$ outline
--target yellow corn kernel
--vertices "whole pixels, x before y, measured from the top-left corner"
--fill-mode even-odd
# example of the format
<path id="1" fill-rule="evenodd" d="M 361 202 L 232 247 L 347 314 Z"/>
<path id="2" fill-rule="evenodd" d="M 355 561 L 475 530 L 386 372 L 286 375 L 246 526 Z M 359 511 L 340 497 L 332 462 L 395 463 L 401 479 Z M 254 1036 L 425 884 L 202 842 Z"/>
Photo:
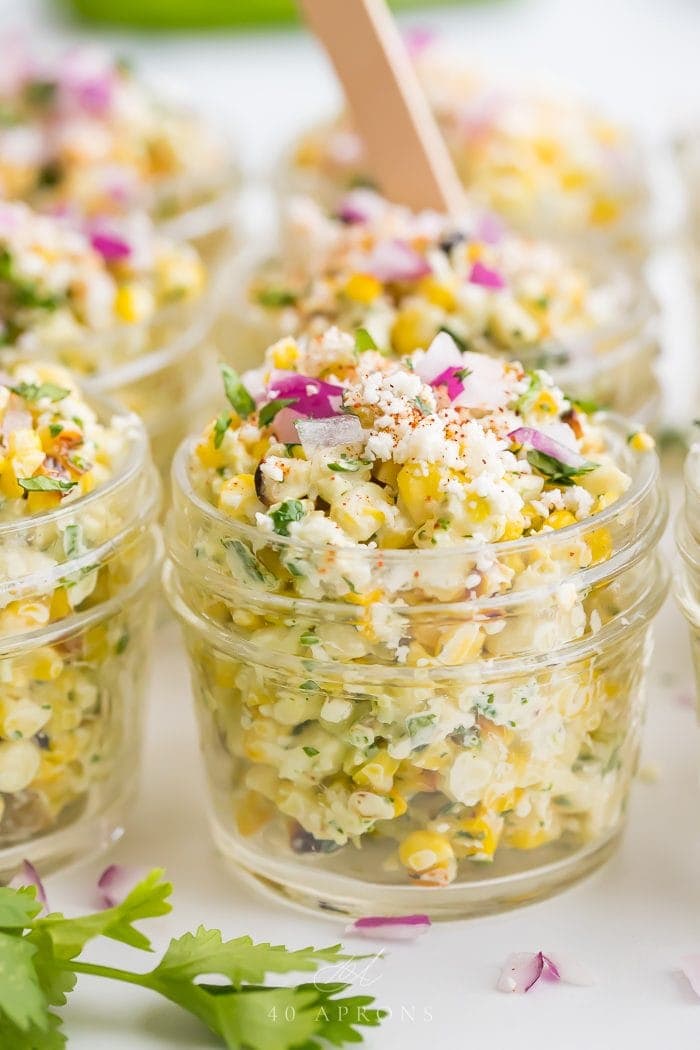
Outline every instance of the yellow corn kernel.
<path id="1" fill-rule="evenodd" d="M 228 479 L 224 483 L 220 491 L 218 505 L 220 510 L 232 517 L 252 517 L 256 510 L 262 510 L 262 505 L 257 496 L 253 474 L 242 473 Z"/>
<path id="2" fill-rule="evenodd" d="M 254 834 L 267 824 L 274 814 L 274 805 L 256 790 L 248 790 L 245 795 L 239 802 L 236 808 L 236 821 L 238 829 L 241 835 L 248 837 Z"/>
<path id="3" fill-rule="evenodd" d="M 503 827 L 503 818 L 497 815 L 480 809 L 474 817 L 464 819 L 459 822 L 454 844 L 455 853 L 457 857 L 471 857 L 483 860 L 491 860 L 499 843 Z"/>
<path id="4" fill-rule="evenodd" d="M 470 520 L 474 523 L 480 523 L 485 521 L 490 517 L 491 511 L 489 500 L 485 497 L 471 495 L 466 498 L 466 508 Z"/>
<path id="5" fill-rule="evenodd" d="M 429 276 L 422 279 L 419 285 L 419 291 L 426 300 L 435 305 L 448 312 L 454 311 L 457 306 L 457 301 L 453 291 L 448 284 L 438 281 L 433 276 Z"/>
<path id="6" fill-rule="evenodd" d="M 592 224 L 601 226 L 611 224 L 618 220 L 620 213 L 620 208 L 618 202 L 608 197 L 599 197 L 594 203 L 590 212 L 590 220 Z"/>
<path id="7" fill-rule="evenodd" d="M 79 486 L 83 494 L 86 494 L 92 491 L 95 486 L 95 476 L 93 471 L 88 471 L 82 475 L 79 480 Z"/>
<path id="8" fill-rule="evenodd" d="M 504 541 L 519 539 L 522 535 L 524 530 L 524 525 L 522 522 L 510 521 L 506 523 L 501 539 Z"/>
<path id="9" fill-rule="evenodd" d="M 9 435 L 7 456 L 16 478 L 32 476 L 44 461 L 45 457 L 39 434 L 30 428 L 22 428 L 14 431 Z"/>
<path id="10" fill-rule="evenodd" d="M 271 357 L 275 368 L 290 370 L 294 368 L 299 356 L 299 350 L 296 341 L 290 338 L 279 340 L 271 349 Z"/>
<path id="11" fill-rule="evenodd" d="M 470 262 L 475 262 L 482 258 L 484 251 L 483 244 L 477 241 L 474 241 L 469 244 L 467 251 L 467 256 Z"/>
<path id="12" fill-rule="evenodd" d="M 364 304 L 369 304 L 375 300 L 382 292 L 382 284 L 378 279 L 371 275 L 358 273 L 351 276 L 346 283 L 344 289 L 344 294 L 349 298 L 357 302 Z"/>
<path id="13" fill-rule="evenodd" d="M 534 830 L 520 829 L 510 830 L 507 834 L 507 844 L 513 848 L 525 850 L 534 849 L 548 842 L 552 837 L 553 832 L 543 828 L 538 828 Z"/>
<path id="14" fill-rule="evenodd" d="M 553 139 L 545 137 L 541 137 L 533 140 L 532 144 L 534 153 L 540 162 L 544 164 L 555 164 L 560 154 L 560 148 L 557 142 Z"/>
<path id="15" fill-rule="evenodd" d="M 385 751 L 381 751 L 358 769 L 353 775 L 352 780 L 360 786 L 370 787 L 376 792 L 384 794 L 390 793 L 393 786 L 393 777 L 400 765 L 399 761 L 393 758 Z"/>
<path id="16" fill-rule="evenodd" d="M 608 559 L 612 552 L 612 540 L 609 530 L 605 528 L 601 528 L 591 532 L 587 538 L 587 543 L 591 553 L 593 562 L 597 563 Z"/>
<path id="17" fill-rule="evenodd" d="M 36 649 L 31 655 L 28 667 L 30 677 L 39 681 L 51 681 L 58 678 L 63 668 L 63 662 L 61 658 L 54 649 L 48 646 L 44 646 Z"/>
<path id="18" fill-rule="evenodd" d="M 213 443 L 214 437 L 213 428 L 213 424 L 206 438 L 199 442 L 196 448 L 196 452 L 197 456 L 204 467 L 215 470 L 224 465 L 226 457 L 224 452 L 220 449 L 215 448 Z"/>
<path id="19" fill-rule="evenodd" d="M 391 343 L 397 353 L 402 356 L 406 356 L 412 353 L 417 349 L 426 345 L 429 341 L 424 330 L 423 316 L 419 310 L 412 308 L 401 310 L 392 326 L 391 335 Z"/>
<path id="20" fill-rule="evenodd" d="M 372 471 L 374 477 L 383 484 L 395 488 L 398 474 L 400 469 L 400 465 L 392 461 L 376 461 Z"/>
<path id="21" fill-rule="evenodd" d="M 400 498 L 409 515 L 416 524 L 424 524 L 429 518 L 436 517 L 444 499 L 444 494 L 440 487 L 442 476 L 440 469 L 435 465 L 425 465 L 409 461 L 402 467 L 397 476 L 397 486 Z"/>
<path id="22" fill-rule="evenodd" d="M 559 179 L 560 183 L 563 189 L 568 192 L 573 192 L 585 186 L 589 180 L 587 173 L 583 170 L 571 169 L 561 172 Z"/>
<path id="23" fill-rule="evenodd" d="M 21 498 L 23 491 L 17 482 L 14 472 L 9 461 L 6 461 L 0 477 L 0 488 L 4 496 L 10 499 L 17 499 Z"/>
<path id="24" fill-rule="evenodd" d="M 344 596 L 344 600 L 349 603 L 365 607 L 367 607 L 381 600 L 384 592 L 378 588 L 371 591 L 362 593 L 349 592 Z"/>
<path id="25" fill-rule="evenodd" d="M 114 305 L 115 311 L 118 317 L 127 323 L 138 323 L 152 316 L 155 307 L 153 294 L 147 288 L 133 284 L 127 284 L 120 287 L 116 293 Z"/>
<path id="26" fill-rule="evenodd" d="M 568 510 L 560 509 L 552 512 L 546 520 L 547 525 L 554 529 L 561 529 L 575 523 L 577 518 Z"/>
<path id="27" fill-rule="evenodd" d="M 236 677 L 236 671 L 234 663 L 230 660 L 225 660 L 220 658 L 215 660 L 214 675 L 216 685 L 227 689 L 231 688 L 235 685 Z"/>
<path id="28" fill-rule="evenodd" d="M 455 870 L 455 856 L 452 846 L 446 837 L 436 832 L 426 831 L 417 831 L 408 835 L 399 848 L 399 859 L 413 877 L 428 884 L 445 884 L 453 880 Z"/>
<path id="29" fill-rule="evenodd" d="M 68 601 L 68 596 L 65 587 L 57 587 L 55 591 L 51 594 L 50 619 L 63 619 L 64 616 L 68 616 L 72 610 Z"/>
<path id="30" fill-rule="evenodd" d="M 547 390 L 543 390 L 537 396 L 533 404 L 533 411 L 545 415 L 558 415 L 559 407 L 551 392 Z"/>
<path id="31" fill-rule="evenodd" d="M 322 159 L 321 150 L 317 142 L 311 140 L 298 144 L 294 154 L 294 164 L 303 167 L 316 167 Z"/>
<path id="32" fill-rule="evenodd" d="M 27 493 L 27 510 L 32 514 L 53 508 L 61 502 L 61 493 L 58 491 L 49 491 L 45 492 L 38 491 Z"/>
<path id="33" fill-rule="evenodd" d="M 392 803 L 394 810 L 394 817 L 402 816 L 407 810 L 407 802 L 401 795 L 392 793 L 388 796 L 388 800 Z"/>
<path id="34" fill-rule="evenodd" d="M 648 452 L 653 450 L 655 446 L 654 438 L 645 431 L 638 431 L 628 439 L 628 444 L 634 451 L 643 452 Z"/>

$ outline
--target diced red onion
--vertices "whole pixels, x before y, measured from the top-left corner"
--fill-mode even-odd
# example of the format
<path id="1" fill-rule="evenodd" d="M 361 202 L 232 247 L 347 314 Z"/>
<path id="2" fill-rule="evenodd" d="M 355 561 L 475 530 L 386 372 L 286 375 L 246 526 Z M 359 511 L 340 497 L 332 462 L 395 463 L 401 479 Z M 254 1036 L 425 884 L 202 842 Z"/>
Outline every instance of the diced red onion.
<path id="1" fill-rule="evenodd" d="M 131 253 L 131 247 L 122 237 L 117 234 L 104 231 L 94 231 L 90 237 L 90 242 L 92 246 L 107 262 L 118 261 L 128 258 Z"/>
<path id="2" fill-rule="evenodd" d="M 30 861 L 25 859 L 22 863 L 22 866 L 9 883 L 10 887 L 16 889 L 28 886 L 34 886 L 36 889 L 36 898 L 42 904 L 45 911 L 49 912 L 49 906 L 47 897 L 43 883 L 39 874 L 35 867 Z"/>
<path id="3" fill-rule="evenodd" d="M 541 952 L 535 953 L 514 953 L 508 956 L 502 969 L 497 985 L 498 990 L 502 992 L 524 994 L 535 985 L 542 975 L 544 964 L 544 959 Z"/>
<path id="4" fill-rule="evenodd" d="M 485 243 L 495 245 L 501 242 L 505 233 L 505 228 L 500 218 L 491 212 L 484 212 L 477 220 L 474 232 L 476 239 Z"/>
<path id="5" fill-rule="evenodd" d="M 513 396 L 513 392 L 506 385 L 504 368 L 502 362 L 478 353 L 467 351 L 461 355 L 461 367 L 469 372 L 463 382 L 463 391 L 453 400 L 453 407 L 462 407 L 481 410 L 495 409 L 506 406 Z"/>
<path id="6" fill-rule="evenodd" d="M 369 255 L 363 267 L 365 271 L 383 282 L 392 282 L 413 281 L 432 273 L 431 268 L 426 258 L 404 241 L 396 239 L 379 243 Z"/>
<path id="7" fill-rule="evenodd" d="M 268 383 L 267 400 L 290 398 L 296 399 L 293 407 L 300 415 L 312 418 L 326 418 L 339 413 L 342 400 L 343 387 L 296 373 L 279 371 L 273 372 Z"/>
<path id="8" fill-rule="evenodd" d="M 328 418 L 318 419 L 299 419 L 296 423 L 296 429 L 304 449 L 308 453 L 312 453 L 321 448 L 330 448 L 342 445 L 351 445 L 364 442 L 364 435 L 360 421 L 356 415 L 339 415 Z"/>
<path id="9" fill-rule="evenodd" d="M 541 951 L 536 953 L 514 953 L 508 956 L 500 974 L 497 986 L 498 990 L 509 993 L 525 994 L 541 979 L 555 983 L 563 982 L 581 986 L 593 984 L 594 980 L 588 971 L 576 961 L 565 959 L 558 955 L 545 954 Z M 696 956 L 698 963 L 697 975 L 700 989 L 700 956 Z"/>
<path id="10" fill-rule="evenodd" d="M 513 441 L 523 445 L 527 445 L 534 450 L 558 460 L 566 466 L 574 468 L 583 466 L 587 461 L 578 452 L 555 440 L 543 432 L 531 427 L 518 427 L 507 435 Z"/>
<path id="11" fill-rule="evenodd" d="M 479 261 L 476 261 L 472 267 L 469 278 L 470 283 L 476 284 L 491 290 L 500 290 L 504 288 L 506 283 L 504 279 L 500 273 L 487 267 Z"/>
<path id="12" fill-rule="evenodd" d="M 450 401 L 454 401 L 464 390 L 464 383 L 460 376 L 462 368 L 450 367 L 432 380 L 430 385 L 436 388 L 441 387 L 445 387 Z"/>
<path id="13" fill-rule="evenodd" d="M 431 925 L 431 919 L 425 914 L 415 914 L 406 916 L 372 916 L 360 918 L 353 923 L 346 927 L 346 933 L 353 935 L 370 939 L 379 939 L 397 941 L 404 941 L 413 940 L 427 931 Z"/>
<path id="14" fill-rule="evenodd" d="M 32 428 L 32 417 L 30 413 L 22 409 L 9 408 L 4 417 L 2 423 L 1 431 L 3 439 L 7 439 L 12 433 L 18 430 Z"/>
<path id="15" fill-rule="evenodd" d="M 268 399 L 267 394 L 267 377 L 269 370 L 267 365 L 262 365 L 256 368 L 248 370 L 241 375 L 241 382 L 256 402 L 262 402 Z"/>
<path id="16" fill-rule="evenodd" d="M 356 189 L 347 194 L 340 203 L 337 214 L 342 221 L 348 224 L 362 224 L 369 223 L 377 219 L 387 205 L 380 196 L 371 190 L 365 189 Z"/>
<path id="17" fill-rule="evenodd" d="M 295 425 L 296 421 L 306 418 L 301 413 L 290 407 L 285 407 L 278 412 L 271 424 L 271 428 L 278 441 L 285 444 L 299 444 L 299 437 Z"/>
<path id="18" fill-rule="evenodd" d="M 458 369 L 462 367 L 462 355 L 454 340 L 445 332 L 440 332 L 433 340 L 427 350 L 414 364 L 414 372 L 426 383 L 434 383 L 435 379 L 449 369 L 454 368 Z"/>
<path id="19" fill-rule="evenodd" d="M 104 908 L 112 908 L 121 903 L 128 895 L 136 884 L 148 873 L 148 869 L 138 866 L 129 866 L 117 864 L 112 864 L 105 869 L 97 882 L 97 886 L 100 905 Z"/>
<path id="20" fill-rule="evenodd" d="M 681 968 L 696 996 L 700 997 L 700 954 L 691 954 L 684 956 L 681 960 Z"/>

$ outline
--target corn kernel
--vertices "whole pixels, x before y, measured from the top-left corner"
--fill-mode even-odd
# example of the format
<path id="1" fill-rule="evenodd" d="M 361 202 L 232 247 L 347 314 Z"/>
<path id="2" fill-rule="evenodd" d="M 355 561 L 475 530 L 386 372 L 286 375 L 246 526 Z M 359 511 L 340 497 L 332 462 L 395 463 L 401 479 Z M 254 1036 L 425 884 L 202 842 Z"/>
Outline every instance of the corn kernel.
<path id="1" fill-rule="evenodd" d="M 620 213 L 619 203 L 608 197 L 600 197 L 594 203 L 591 209 L 590 216 L 590 220 L 592 224 L 600 226 L 611 224 L 618 220 Z"/>
<path id="2" fill-rule="evenodd" d="M 569 510 L 560 509 L 552 512 L 546 520 L 546 523 L 554 529 L 561 529 L 573 524 L 577 521 L 575 517 Z"/>
<path id="3" fill-rule="evenodd" d="M 436 832 L 428 831 L 417 831 L 408 835 L 399 848 L 399 857 L 403 865 L 413 872 L 421 873 L 453 860 L 454 856 L 453 848 L 446 837 Z"/>
<path id="4" fill-rule="evenodd" d="M 258 792 L 250 789 L 236 806 L 236 821 L 238 829 L 241 835 L 248 837 L 254 834 L 267 824 L 274 814 L 274 805 Z"/>
<path id="5" fill-rule="evenodd" d="M 364 274 L 353 274 L 346 283 L 344 289 L 344 294 L 349 298 L 357 302 L 364 304 L 369 304 L 375 300 L 382 292 L 382 285 L 380 281 L 372 275 Z"/>
<path id="6" fill-rule="evenodd" d="M 117 316 L 126 323 L 138 323 L 152 316 L 155 308 L 154 297 L 150 290 L 141 286 L 132 284 L 121 286 L 116 293 L 114 306 Z"/>
<path id="7" fill-rule="evenodd" d="M 645 431 L 638 431 L 628 439 L 628 443 L 633 450 L 640 452 L 648 452 L 653 450 L 655 446 L 654 438 Z"/>
<path id="8" fill-rule="evenodd" d="M 419 285 L 419 292 L 431 303 L 448 312 L 453 312 L 457 306 L 457 301 L 454 293 L 448 284 L 439 281 L 434 278 L 429 276 L 422 279 Z"/>
<path id="9" fill-rule="evenodd" d="M 299 353 L 298 345 L 295 340 L 290 338 L 280 340 L 272 347 L 270 352 L 275 368 L 289 370 L 293 369 L 298 359 Z"/>
<path id="10" fill-rule="evenodd" d="M 390 793 L 393 786 L 393 777 L 399 767 L 399 761 L 393 758 L 385 751 L 381 751 L 375 756 L 362 766 L 354 773 L 352 778 L 357 785 L 371 787 L 374 791 L 384 794 Z"/>

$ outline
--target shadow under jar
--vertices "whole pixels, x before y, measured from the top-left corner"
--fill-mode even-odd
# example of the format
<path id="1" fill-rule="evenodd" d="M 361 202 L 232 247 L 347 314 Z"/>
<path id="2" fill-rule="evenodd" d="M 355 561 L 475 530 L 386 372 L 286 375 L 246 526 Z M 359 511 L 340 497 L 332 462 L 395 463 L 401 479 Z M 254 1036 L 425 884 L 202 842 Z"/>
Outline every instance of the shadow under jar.
<path id="1" fill-rule="evenodd" d="M 160 502 L 160 482 L 149 455 L 147 436 L 136 417 L 122 416 L 127 442 L 120 467 L 109 481 L 88 494 L 49 510 L 0 524 L 0 879 L 10 878 L 25 858 L 46 872 L 102 850 L 121 835 L 127 808 L 136 788 L 141 730 L 141 713 L 152 641 L 153 608 L 162 543 L 156 523 Z M 105 408 L 103 418 L 113 414 Z"/>
<path id="2" fill-rule="evenodd" d="M 267 888 L 303 905 L 354 915 L 423 912 L 444 919 L 500 911 L 554 893 L 598 866 L 616 846 L 637 761 L 652 620 L 666 592 L 666 577 L 656 549 L 667 516 L 654 453 L 635 457 L 625 448 L 626 425 L 611 418 L 605 423 L 610 446 L 633 481 L 625 495 L 600 514 L 560 530 L 499 544 L 467 544 L 444 551 L 364 549 L 306 545 L 226 519 L 193 491 L 188 472 L 191 445 L 182 446 L 174 465 L 174 508 L 169 523 L 166 590 L 184 626 L 209 786 L 210 816 L 217 845 L 225 856 Z"/>

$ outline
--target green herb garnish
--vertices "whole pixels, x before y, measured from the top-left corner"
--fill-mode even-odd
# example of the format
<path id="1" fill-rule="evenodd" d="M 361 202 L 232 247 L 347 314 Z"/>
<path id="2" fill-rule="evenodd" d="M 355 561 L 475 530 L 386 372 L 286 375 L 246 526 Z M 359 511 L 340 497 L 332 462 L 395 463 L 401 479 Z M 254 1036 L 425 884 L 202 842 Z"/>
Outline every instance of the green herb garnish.
<path id="1" fill-rule="evenodd" d="M 80 524 L 68 524 L 64 530 L 63 535 L 63 547 L 66 557 L 71 558 L 75 557 L 82 552 L 82 530 Z"/>
<path id="2" fill-rule="evenodd" d="M 248 935 L 224 941 L 220 931 L 200 925 L 196 931 L 173 938 L 158 962 L 145 972 L 94 963 L 81 958 L 88 943 L 103 937 L 140 951 L 152 952 L 151 942 L 134 923 L 170 914 L 172 886 L 163 880 L 162 870 L 153 870 L 115 907 L 71 919 L 56 911 L 42 917 L 34 886 L 17 889 L 0 886 L 0 1044 L 4 1050 L 61 1050 L 68 1044 L 57 1008 L 65 1006 L 81 975 L 138 986 L 163 998 L 198 1018 L 229 1050 L 290 1050 L 319 1047 L 318 1039 L 339 1047 L 362 1040 L 358 1026 L 377 1026 L 385 1015 L 370 996 L 343 996 L 347 983 L 265 984 L 266 975 L 306 972 L 352 960 L 338 944 L 320 949 L 311 947 L 290 951 L 285 946 L 254 942 Z"/>
<path id="3" fill-rule="evenodd" d="M 328 469 L 332 471 L 347 473 L 353 473 L 358 471 L 369 464 L 366 461 L 358 459 L 351 459 L 341 456 L 339 460 L 328 464 Z"/>
<path id="4" fill-rule="evenodd" d="M 57 491 L 68 492 L 77 485 L 76 481 L 67 481 L 54 477 L 43 475 L 26 478 L 18 478 L 18 483 L 22 489 L 28 492 L 39 491 Z"/>
<path id="5" fill-rule="evenodd" d="M 421 730 L 433 726 L 437 720 L 437 714 L 433 713 L 425 713 L 427 714 L 415 715 L 406 719 L 406 724 L 410 738 L 415 737 Z"/>
<path id="6" fill-rule="evenodd" d="M 214 425 L 214 446 L 217 450 L 221 447 L 223 440 L 233 418 L 226 412 L 222 412 L 217 418 Z"/>
<path id="7" fill-rule="evenodd" d="M 358 328 L 355 332 L 355 349 L 360 353 L 368 351 L 378 351 L 377 344 L 369 332 L 364 328 Z"/>
<path id="8" fill-rule="evenodd" d="M 318 749 L 314 747 L 310 746 L 304 746 L 303 750 L 308 757 L 315 757 L 320 753 Z"/>
<path id="9" fill-rule="evenodd" d="M 241 419 L 246 419 L 255 409 L 255 401 L 243 384 L 237 372 L 225 363 L 221 363 L 220 368 L 223 379 L 225 394 L 229 402 Z"/>
<path id="10" fill-rule="evenodd" d="M 275 399 L 269 402 L 260 409 L 259 416 L 259 422 L 260 426 L 266 426 L 270 424 L 281 410 L 294 404 L 300 399 L 297 396 L 292 398 L 281 398 Z"/>
<path id="11" fill-rule="evenodd" d="M 300 644 L 307 646 L 313 646 L 319 644 L 319 639 L 313 628 L 302 633 L 300 637 Z"/>
<path id="12" fill-rule="evenodd" d="M 285 501 L 277 508 L 269 513 L 273 524 L 274 531 L 281 536 L 289 536 L 289 524 L 302 519 L 304 515 L 304 509 L 301 501 L 295 499 Z"/>
<path id="13" fill-rule="evenodd" d="M 289 290 L 276 288 L 269 288 L 261 291 L 257 294 L 257 299 L 260 304 L 267 307 L 278 308 L 295 305 L 298 299 L 297 295 Z"/>
<path id="14" fill-rule="evenodd" d="M 221 543 L 227 551 L 231 551 L 236 555 L 250 579 L 256 582 L 263 583 L 268 589 L 273 590 L 277 588 L 277 580 L 242 541 L 237 539 L 222 539 Z"/>
<path id="15" fill-rule="evenodd" d="M 550 483 L 566 487 L 572 486 L 576 477 L 589 473 L 597 468 L 599 464 L 589 461 L 585 461 L 579 466 L 569 466 L 555 457 L 532 449 L 527 452 L 527 459 L 531 466 L 546 477 Z"/>
<path id="16" fill-rule="evenodd" d="M 44 107 L 49 105 L 53 100 L 56 94 L 58 86 L 55 81 L 37 79 L 28 82 L 25 87 L 24 92 L 26 100 L 29 104 Z"/>
<path id="17" fill-rule="evenodd" d="M 52 383 L 45 383 L 39 384 L 22 382 L 10 388 L 12 392 L 27 401 L 35 402 L 47 397 L 52 402 L 57 402 L 62 400 L 70 394 L 69 390 Z"/>

